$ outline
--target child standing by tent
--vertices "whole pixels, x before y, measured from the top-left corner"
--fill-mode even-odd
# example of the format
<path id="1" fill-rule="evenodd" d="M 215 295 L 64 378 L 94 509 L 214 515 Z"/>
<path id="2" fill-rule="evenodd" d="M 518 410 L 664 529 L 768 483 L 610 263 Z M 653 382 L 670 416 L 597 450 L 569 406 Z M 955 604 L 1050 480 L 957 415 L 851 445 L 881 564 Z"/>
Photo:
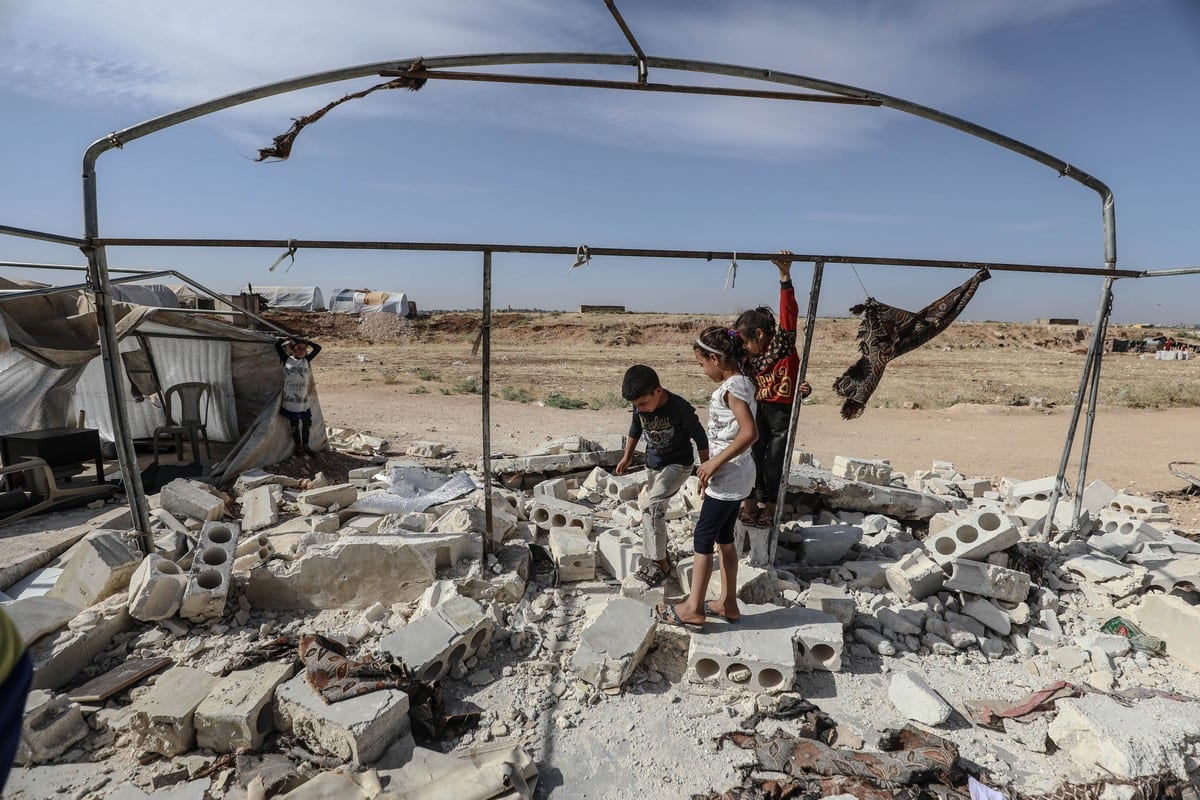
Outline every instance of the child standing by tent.
<path id="1" fill-rule="evenodd" d="M 298 338 L 278 339 L 274 345 L 283 365 L 284 375 L 280 414 L 289 420 L 292 438 L 297 451 L 307 455 L 313 455 L 308 443 L 312 420 L 309 398 L 309 390 L 311 375 L 311 361 L 321 352 L 321 346 L 309 340 Z"/>
<path id="2" fill-rule="evenodd" d="M 756 385 L 758 439 L 752 450 L 757 472 L 755 495 L 744 502 L 740 518 L 744 524 L 761 527 L 773 524 L 778 491 L 784 467 L 787 434 L 795 390 L 799 390 L 801 399 L 811 394 L 811 387 L 806 381 L 798 385 L 799 359 L 796 348 L 798 308 L 790 275 L 791 261 L 785 257 L 773 261 L 780 275 L 780 301 L 778 326 L 769 307 L 763 306 L 743 312 L 733 325 L 745 340 L 745 348 L 751 357 L 752 374 Z M 791 250 L 780 250 L 781 256 L 791 256 Z"/>
<path id="3" fill-rule="evenodd" d="M 704 499 L 694 533 L 694 561 L 690 597 L 677 605 L 656 605 L 653 614 L 660 623 L 699 630 L 708 615 L 712 615 L 732 622 L 740 617 L 736 595 L 738 557 L 734 543 L 734 529 L 740 504 L 753 491 L 756 470 L 750 450 L 758 435 L 755 423 L 755 387 L 743 370 L 744 349 L 742 337 L 737 330 L 714 326 L 704 330 L 693 344 L 695 357 L 707 377 L 719 384 L 710 397 L 708 435 L 711 456 L 696 469 Z M 706 602 L 705 598 L 714 563 L 714 544 L 720 549 L 721 593 L 715 601 Z"/>

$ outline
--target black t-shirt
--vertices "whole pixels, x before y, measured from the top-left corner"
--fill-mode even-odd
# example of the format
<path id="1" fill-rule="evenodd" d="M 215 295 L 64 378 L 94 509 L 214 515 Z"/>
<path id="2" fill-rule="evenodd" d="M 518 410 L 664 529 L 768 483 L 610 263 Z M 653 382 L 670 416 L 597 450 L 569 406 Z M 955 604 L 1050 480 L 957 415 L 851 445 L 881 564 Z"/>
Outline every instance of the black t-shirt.
<path id="1" fill-rule="evenodd" d="M 668 400 L 657 410 L 645 413 L 634 410 L 628 435 L 631 439 L 646 438 L 646 467 L 656 469 L 670 464 L 691 465 L 695 462 L 691 444 L 695 442 L 696 450 L 708 450 L 707 435 L 693 406 L 678 395 L 667 392 Z"/>

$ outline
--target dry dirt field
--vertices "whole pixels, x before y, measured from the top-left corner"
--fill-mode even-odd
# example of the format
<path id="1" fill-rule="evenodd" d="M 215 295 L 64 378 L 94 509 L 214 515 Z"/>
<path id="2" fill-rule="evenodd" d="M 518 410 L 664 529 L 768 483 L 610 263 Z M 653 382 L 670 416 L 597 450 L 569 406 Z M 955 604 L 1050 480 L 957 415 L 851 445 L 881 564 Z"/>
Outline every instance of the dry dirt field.
<path id="1" fill-rule="evenodd" d="M 929 468 L 932 459 L 949 460 L 969 476 L 1035 478 L 1056 472 L 1090 332 L 1086 327 L 959 322 L 923 348 L 892 362 L 864 417 L 848 422 L 841 420 L 831 384 L 856 358 L 857 319 L 821 319 L 815 326 L 809 376 L 815 392 L 801 412 L 798 445 L 828 464 L 836 454 L 889 459 L 900 472 Z M 521 454 L 549 438 L 573 434 L 592 436 L 626 430 L 629 415 L 619 396 L 621 374 L 634 362 L 656 367 L 666 387 L 703 407 L 711 386 L 695 365 L 690 344 L 701 327 L 731 320 L 702 315 L 537 313 L 502 312 L 493 316 L 491 388 L 492 452 Z M 436 440 L 456 449 L 461 460 L 477 458 L 481 451 L 481 352 L 472 350 L 480 328 L 479 314 L 443 313 L 410 322 L 383 317 L 280 313 L 274 320 L 319 341 L 326 348 L 313 365 L 327 424 L 370 431 L 389 440 L 397 452 L 416 439 Z M 1162 361 L 1123 353 L 1106 354 L 1088 476 L 1137 493 L 1161 496 L 1171 504 L 1175 525 L 1192 532 L 1200 530 L 1200 502 L 1182 492 L 1189 484 L 1168 472 L 1168 461 L 1200 461 L 1200 360 Z M 1114 329 L 1116 337 L 1137 339 L 1150 333 L 1139 329 Z M 1067 479 L 1074 484 L 1078 468 L 1073 458 Z"/>

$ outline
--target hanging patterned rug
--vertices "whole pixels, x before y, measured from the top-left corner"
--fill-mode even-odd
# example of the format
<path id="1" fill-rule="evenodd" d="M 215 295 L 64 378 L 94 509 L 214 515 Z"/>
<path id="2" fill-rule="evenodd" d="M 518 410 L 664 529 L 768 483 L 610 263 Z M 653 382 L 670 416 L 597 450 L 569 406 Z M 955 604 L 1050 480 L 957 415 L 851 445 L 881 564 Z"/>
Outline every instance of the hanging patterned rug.
<path id="1" fill-rule="evenodd" d="M 845 398 L 841 412 L 843 418 L 849 420 L 861 416 L 868 400 L 879 384 L 886 366 L 892 360 L 926 343 L 948 327 L 963 310 L 974 295 L 980 283 L 991 277 L 987 269 L 982 269 L 966 282 L 916 313 L 886 305 L 869 297 L 864 304 L 853 306 L 850 313 L 862 315 L 858 336 L 861 358 L 833 383 L 833 388 L 838 396 Z"/>

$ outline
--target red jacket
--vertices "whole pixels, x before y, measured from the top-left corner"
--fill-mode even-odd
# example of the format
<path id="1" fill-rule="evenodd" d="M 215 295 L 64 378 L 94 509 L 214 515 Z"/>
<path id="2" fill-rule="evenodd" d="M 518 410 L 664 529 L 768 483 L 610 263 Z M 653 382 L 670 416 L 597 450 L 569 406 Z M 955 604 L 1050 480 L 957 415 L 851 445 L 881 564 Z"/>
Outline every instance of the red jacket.
<path id="1" fill-rule="evenodd" d="M 798 309 L 793 285 L 789 282 L 781 284 L 779 313 L 777 329 L 766 352 L 754 359 L 753 363 L 757 402 L 764 402 L 792 404 L 799 372 L 799 358 L 796 348 Z"/>

